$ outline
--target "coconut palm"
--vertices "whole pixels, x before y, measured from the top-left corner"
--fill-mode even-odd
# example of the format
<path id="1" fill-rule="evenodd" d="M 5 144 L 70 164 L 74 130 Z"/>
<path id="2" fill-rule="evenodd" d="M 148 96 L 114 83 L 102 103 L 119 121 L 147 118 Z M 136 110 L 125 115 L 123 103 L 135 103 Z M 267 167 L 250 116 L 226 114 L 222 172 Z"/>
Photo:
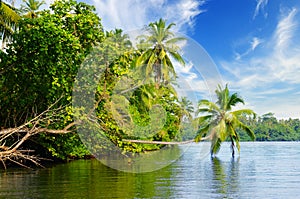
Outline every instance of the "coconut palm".
<path id="1" fill-rule="evenodd" d="M 11 40 L 12 38 L 13 33 L 17 27 L 17 24 L 20 19 L 20 17 L 17 12 L 15 8 L 13 7 L 14 1 L 11 1 L 11 6 L 10 4 L 3 1 L 0 1 L 0 36 L 2 43 L 2 47 L 1 47 L 3 50 L 6 42 Z"/>
<path id="2" fill-rule="evenodd" d="M 142 52 L 136 62 L 136 66 L 141 68 L 144 75 L 148 78 L 154 75 L 154 80 L 156 84 L 157 90 L 162 82 L 166 83 L 170 81 L 171 79 L 176 77 L 176 75 L 173 64 L 170 58 L 172 57 L 173 59 L 183 65 L 185 65 L 184 60 L 178 52 L 179 49 L 178 42 L 185 39 L 181 37 L 175 37 L 174 33 L 170 29 L 176 24 L 172 23 L 166 26 L 166 20 L 160 19 L 159 21 L 149 24 L 146 30 L 149 35 L 143 35 L 139 37 L 140 41 L 140 47 Z"/>
<path id="3" fill-rule="evenodd" d="M 198 104 L 198 113 L 202 115 L 198 119 L 200 127 L 197 135 L 195 139 L 196 143 L 201 140 L 202 136 L 208 136 L 211 140 L 211 155 L 215 154 L 219 151 L 222 141 L 230 140 L 231 144 L 232 154 L 233 158 L 235 154 L 234 148 L 236 143 L 236 148 L 240 151 L 238 128 L 244 130 L 250 137 L 253 141 L 256 138 L 252 130 L 245 124 L 241 121 L 241 117 L 251 117 L 255 118 L 255 114 L 251 109 L 232 110 L 232 107 L 240 103 L 244 103 L 243 98 L 239 97 L 237 93 L 230 94 L 227 85 L 223 90 L 220 85 L 219 85 L 216 91 L 218 102 L 214 103 L 207 100 L 200 100 Z"/>
<path id="4" fill-rule="evenodd" d="M 180 101 L 179 102 L 180 107 L 181 111 L 181 120 L 184 120 L 184 117 L 188 118 L 191 122 L 192 118 L 192 113 L 194 112 L 194 108 L 192 103 L 191 101 L 186 98 L 188 97 L 182 97 Z"/>
<path id="5" fill-rule="evenodd" d="M 31 0 L 23 0 L 23 1 L 25 5 L 21 5 L 21 10 L 24 14 L 25 13 L 24 17 L 31 18 L 36 18 L 38 13 L 39 12 L 37 12 L 42 5 L 45 4 L 45 1 Z"/>

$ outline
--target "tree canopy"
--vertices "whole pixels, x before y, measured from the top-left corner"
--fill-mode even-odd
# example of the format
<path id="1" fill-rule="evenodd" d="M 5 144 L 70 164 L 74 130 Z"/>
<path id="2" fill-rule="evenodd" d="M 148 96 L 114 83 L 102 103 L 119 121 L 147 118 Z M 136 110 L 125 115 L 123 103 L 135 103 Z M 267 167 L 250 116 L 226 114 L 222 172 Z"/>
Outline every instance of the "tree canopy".
<path id="1" fill-rule="evenodd" d="M 98 63 L 105 71 L 96 86 L 95 99 L 95 108 L 96 116 L 95 120 L 99 124 L 101 129 L 105 129 L 105 135 L 117 146 L 126 152 L 139 152 L 158 149 L 163 146 L 121 142 L 123 139 L 141 137 L 153 140 L 169 141 L 177 138 L 183 113 L 180 107 L 176 92 L 170 82 L 158 88 L 150 82 L 141 85 L 132 90 L 131 95 L 125 95 L 128 104 L 129 124 L 133 124 L 135 128 L 127 128 L 118 123 L 118 116 L 123 107 L 119 106 L 123 103 L 116 103 L 118 99 L 112 97 L 120 79 L 127 77 L 132 77 L 131 70 L 136 67 L 136 61 L 146 52 L 146 48 L 134 48 L 128 36 L 118 29 L 104 33 L 100 19 L 95 12 L 94 7 L 81 2 L 71 1 L 56 1 L 50 6 L 50 10 L 43 10 L 33 17 L 21 17 L 18 22 L 18 30 L 12 34 L 12 42 L 8 43 L 5 51 L 0 52 L 0 90 L 1 107 L 0 120 L 0 136 L 1 154 L 5 154 L 6 160 L 12 160 L 10 154 L 33 160 L 32 157 L 24 156 L 22 151 L 34 149 L 40 153 L 44 153 L 62 159 L 70 157 L 82 157 L 90 154 L 80 140 L 76 130 L 73 118 L 74 112 L 72 105 L 72 95 L 75 78 L 82 64 L 89 61 L 88 55 L 95 53 L 103 54 L 106 49 L 118 52 L 118 56 L 108 63 L 104 63 L 99 60 L 90 59 L 91 63 Z M 177 49 L 167 46 L 178 39 L 170 39 L 173 34 L 170 29 L 174 24 L 165 27 L 165 21 L 160 19 L 157 23 L 150 23 L 148 27 L 158 31 L 165 30 L 165 38 L 159 39 L 159 44 L 147 37 L 147 42 L 160 51 L 159 56 L 156 51 L 152 52 L 156 59 L 162 61 L 163 67 L 174 67 L 166 52 L 176 56 Z M 164 109 L 165 116 L 161 128 L 153 133 L 151 119 L 162 116 L 156 111 Z M 27 8 L 34 12 L 40 5 L 38 1 L 27 1 Z M 98 151 L 106 147 L 100 144 L 94 146 Z M 170 72 L 162 70 L 161 76 L 167 77 Z M 156 46 L 164 44 L 164 48 L 160 49 Z M 99 136 L 91 133 L 91 138 Z M 157 24 L 164 29 L 155 28 Z M 24 139 L 18 140 L 21 135 Z M 31 7 L 37 2 L 37 6 Z M 160 35 L 154 35 L 156 39 Z M 159 110 L 156 105 L 160 104 Z"/>
<path id="2" fill-rule="evenodd" d="M 198 135 L 195 139 L 195 141 L 200 141 L 203 136 L 208 136 L 211 140 L 211 155 L 216 154 L 220 149 L 221 143 L 229 139 L 231 143 L 232 155 L 233 157 L 235 145 L 240 152 L 240 143 L 239 145 L 240 137 L 237 128 L 244 130 L 249 136 L 252 140 L 256 139 L 254 133 L 249 126 L 242 122 L 241 116 L 246 117 L 251 117 L 255 118 L 255 114 L 251 109 L 232 110 L 233 107 L 239 103 L 244 103 L 243 99 L 239 97 L 237 93 L 230 94 L 227 84 L 224 89 L 219 85 L 216 91 L 217 99 L 216 103 L 211 102 L 207 100 L 200 100 L 198 104 L 198 113 L 202 115 L 198 118 L 200 127 L 198 133 Z"/>
<path id="3" fill-rule="evenodd" d="M 1 50 L 2 49 L 4 49 L 5 44 L 7 41 L 11 41 L 13 33 L 17 29 L 18 25 L 18 21 L 19 21 L 21 17 L 19 15 L 16 9 L 10 4 L 3 1 L 0 1 L 0 36 L 2 44 Z"/>
<path id="4" fill-rule="evenodd" d="M 166 21 L 160 18 L 158 22 L 151 23 L 147 26 L 146 30 L 148 34 L 140 36 L 140 47 L 143 51 L 137 60 L 136 65 L 141 68 L 147 79 L 153 76 L 156 84 L 157 89 L 161 83 L 168 82 L 172 79 L 176 78 L 175 70 L 172 62 L 170 58 L 171 57 L 176 61 L 185 66 L 185 62 L 179 53 L 179 49 L 178 42 L 186 39 L 184 38 L 175 36 L 175 34 L 170 29 L 176 24 L 172 23 L 166 25 Z"/>

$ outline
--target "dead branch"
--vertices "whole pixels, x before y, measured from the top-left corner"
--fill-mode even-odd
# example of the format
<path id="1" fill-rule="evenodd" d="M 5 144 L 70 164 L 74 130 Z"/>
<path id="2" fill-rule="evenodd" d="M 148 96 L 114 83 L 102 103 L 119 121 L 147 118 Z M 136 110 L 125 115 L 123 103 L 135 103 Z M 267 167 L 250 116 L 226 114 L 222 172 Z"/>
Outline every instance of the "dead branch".
<path id="1" fill-rule="evenodd" d="M 4 129 L 0 130 L 0 160 L 4 168 L 6 169 L 6 162 L 9 161 L 14 163 L 20 166 L 28 168 L 23 162 L 28 161 L 38 166 L 43 166 L 39 162 L 43 159 L 34 155 L 29 155 L 35 150 L 23 150 L 22 146 L 31 136 L 42 133 L 55 134 L 65 134 L 75 132 L 73 127 L 77 124 L 74 122 L 70 123 L 62 129 L 55 129 L 49 128 L 49 123 L 53 123 L 59 120 L 59 116 L 65 112 L 65 106 L 55 107 L 60 99 L 59 99 L 44 111 L 28 121 L 21 125 L 17 127 Z M 17 138 L 13 144 L 6 144 L 7 140 L 12 137 Z"/>

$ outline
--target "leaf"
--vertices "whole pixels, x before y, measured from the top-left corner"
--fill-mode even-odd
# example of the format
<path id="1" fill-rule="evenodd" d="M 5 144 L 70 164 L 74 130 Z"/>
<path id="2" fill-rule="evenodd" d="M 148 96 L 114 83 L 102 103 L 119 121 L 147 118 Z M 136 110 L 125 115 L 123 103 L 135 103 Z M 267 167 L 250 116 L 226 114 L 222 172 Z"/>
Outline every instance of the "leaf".
<path id="1" fill-rule="evenodd" d="M 217 127 L 217 129 L 221 142 L 225 141 L 228 135 L 227 134 L 227 128 L 225 122 L 225 121 L 223 118 L 219 123 Z"/>

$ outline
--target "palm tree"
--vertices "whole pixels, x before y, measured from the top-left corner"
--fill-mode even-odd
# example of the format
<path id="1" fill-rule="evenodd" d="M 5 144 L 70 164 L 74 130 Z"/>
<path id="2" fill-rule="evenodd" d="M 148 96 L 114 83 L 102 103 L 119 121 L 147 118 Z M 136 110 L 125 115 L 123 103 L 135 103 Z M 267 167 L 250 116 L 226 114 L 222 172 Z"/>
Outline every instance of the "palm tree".
<path id="1" fill-rule="evenodd" d="M 36 18 L 37 16 L 37 12 L 42 5 L 45 4 L 45 1 L 41 0 L 43 1 L 33 0 L 24 0 L 22 1 L 26 4 L 25 5 L 21 5 L 21 10 L 23 13 L 27 13 L 23 16 L 25 17 L 30 18 Z"/>
<path id="2" fill-rule="evenodd" d="M 232 107 L 240 103 L 244 103 L 243 98 L 239 97 L 237 93 L 230 94 L 227 85 L 223 90 L 220 85 L 219 85 L 216 91 L 218 101 L 214 103 L 207 100 L 200 100 L 198 104 L 198 111 L 201 115 L 198 119 L 200 127 L 197 135 L 195 139 L 196 143 L 200 141 L 202 136 L 208 136 L 211 140 L 211 155 L 216 154 L 219 150 L 222 142 L 229 139 L 231 141 L 232 157 L 234 157 L 235 151 L 234 153 L 235 143 L 238 151 L 240 151 L 238 128 L 244 130 L 250 137 L 253 141 L 256 138 L 252 130 L 245 124 L 240 120 L 242 116 L 245 117 L 251 117 L 255 118 L 256 114 L 250 109 L 232 110 Z"/>
<path id="3" fill-rule="evenodd" d="M 6 42 L 11 40 L 12 38 L 12 36 L 17 27 L 17 24 L 21 17 L 18 14 L 15 8 L 13 7 L 14 1 L 11 1 L 11 5 L 2 1 L 0 1 L 0 36 L 2 44 L 1 50 L 2 48 L 3 50 Z"/>
<path id="4" fill-rule="evenodd" d="M 154 101 L 157 94 L 155 91 L 153 86 L 149 85 L 142 85 L 136 89 L 131 97 L 132 104 L 135 104 L 138 108 L 140 112 L 145 112 L 149 111 L 152 107 Z"/>
<path id="5" fill-rule="evenodd" d="M 180 107 L 181 111 L 180 117 L 181 115 L 181 120 L 184 120 L 184 117 L 187 117 L 191 122 L 192 118 L 192 113 L 194 112 L 194 108 L 192 103 L 191 101 L 186 98 L 188 97 L 182 97 L 180 101 L 179 102 Z"/>
<path id="6" fill-rule="evenodd" d="M 179 37 L 175 37 L 174 33 L 170 31 L 171 27 L 175 25 L 174 23 L 167 25 L 165 20 L 161 19 L 159 21 L 149 24 L 146 30 L 149 35 L 143 35 L 139 37 L 140 41 L 139 47 L 141 48 L 142 52 L 136 62 L 137 67 L 141 67 L 144 75 L 148 78 L 154 75 L 154 80 L 156 84 L 157 90 L 162 82 L 167 83 L 171 80 L 172 76 L 175 79 L 176 75 L 173 64 L 170 57 L 179 62 L 180 64 L 185 65 L 184 61 L 180 54 L 178 53 L 179 47 L 177 44 L 180 41 L 185 40 L 185 38 Z"/>

